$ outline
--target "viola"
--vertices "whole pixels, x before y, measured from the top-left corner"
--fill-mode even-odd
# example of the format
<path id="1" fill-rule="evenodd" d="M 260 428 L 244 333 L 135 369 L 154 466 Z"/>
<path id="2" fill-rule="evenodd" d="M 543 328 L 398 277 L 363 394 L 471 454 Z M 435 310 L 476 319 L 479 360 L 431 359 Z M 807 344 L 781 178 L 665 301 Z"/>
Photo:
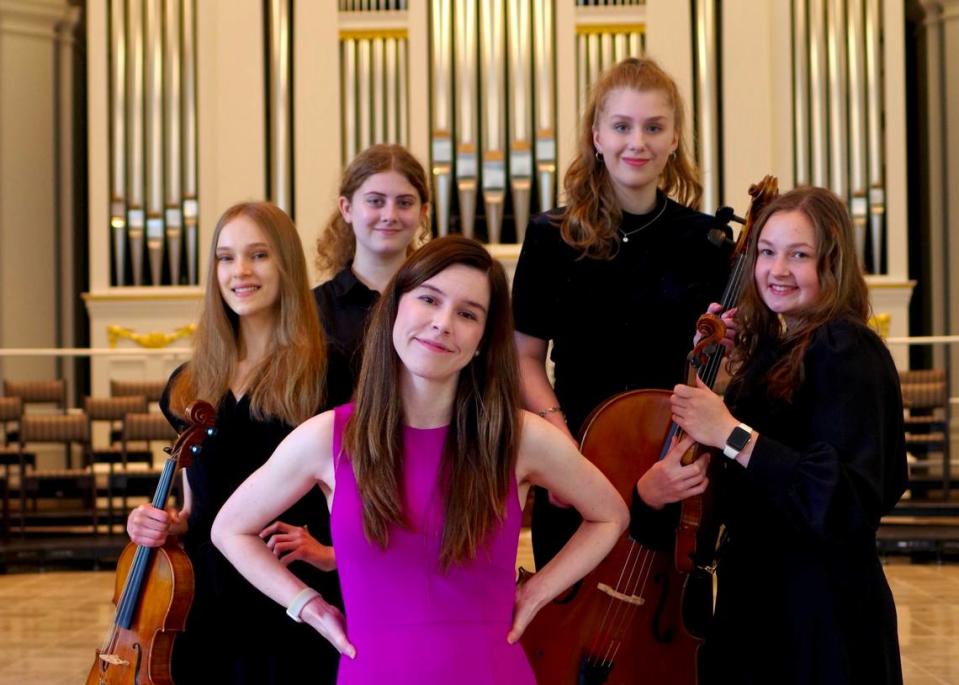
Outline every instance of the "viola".
<path id="1" fill-rule="evenodd" d="M 86 685 L 173 685 L 171 674 L 171 656 L 176 633 L 182 631 L 193 599 L 194 583 L 193 569 L 189 558 L 174 536 L 170 536 L 164 545 L 156 549 L 129 543 L 121 554 L 117 565 L 114 599 L 116 610 L 112 625 L 96 653 L 96 657 L 87 677 Z M 214 432 L 215 411 L 208 402 L 197 401 L 190 404 L 186 411 L 189 426 L 179 435 L 164 465 L 152 502 L 155 507 L 163 509 L 171 492 L 176 471 L 191 464 L 194 457 L 199 454 L 203 440 Z"/>
<path id="2" fill-rule="evenodd" d="M 559 685 L 694 685 L 697 681 L 696 653 L 701 642 L 688 631 L 683 621 L 683 588 L 693 563 L 696 537 L 703 509 L 701 498 L 684 502 L 674 549 L 651 549 L 624 535 L 609 554 L 589 575 L 539 611 L 521 640 L 538 682 Z M 584 424 L 581 452 L 601 470 L 628 503 L 639 478 L 667 453 L 680 428 L 671 420 L 670 391 L 641 389 L 614 396 L 596 408 Z M 732 272 L 721 302 L 724 310 L 735 305 L 743 286 L 746 240 L 755 215 L 778 193 L 776 179 L 768 177 L 750 189 L 753 201 L 736 245 Z M 716 315 L 704 315 L 696 325 L 703 336 L 690 356 L 696 373 L 711 387 L 722 364 L 724 325 Z M 703 453 L 695 447 L 683 456 L 683 464 L 693 463 Z M 727 240 L 721 228 L 717 239 Z"/>

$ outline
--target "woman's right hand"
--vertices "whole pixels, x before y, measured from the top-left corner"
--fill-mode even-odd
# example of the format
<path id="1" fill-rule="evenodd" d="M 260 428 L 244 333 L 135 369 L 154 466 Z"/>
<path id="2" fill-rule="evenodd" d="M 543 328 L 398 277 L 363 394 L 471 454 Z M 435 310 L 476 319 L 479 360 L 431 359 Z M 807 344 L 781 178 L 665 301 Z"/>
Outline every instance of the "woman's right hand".
<path id="1" fill-rule="evenodd" d="M 646 504 L 653 509 L 659 510 L 668 504 L 673 503 L 704 492 L 708 484 L 706 473 L 709 462 L 709 453 L 702 455 L 697 461 L 685 466 L 681 463 L 681 456 L 693 446 L 694 440 L 686 435 L 682 440 L 674 442 L 666 456 L 654 464 L 639 480 L 636 487 L 639 495 Z"/>
<path id="2" fill-rule="evenodd" d="M 127 526 L 128 535 L 134 543 L 147 547 L 158 547 L 164 545 L 169 534 L 182 534 L 186 529 L 186 518 L 182 511 L 165 511 L 148 504 L 142 504 L 133 510 L 128 517 Z"/>
<path id="3" fill-rule="evenodd" d="M 326 602 L 322 597 L 318 595 L 304 606 L 300 615 L 302 620 L 311 626 L 333 645 L 339 653 L 352 659 L 356 656 L 356 649 L 348 640 L 345 630 L 345 619 L 341 611 L 336 607 Z"/>

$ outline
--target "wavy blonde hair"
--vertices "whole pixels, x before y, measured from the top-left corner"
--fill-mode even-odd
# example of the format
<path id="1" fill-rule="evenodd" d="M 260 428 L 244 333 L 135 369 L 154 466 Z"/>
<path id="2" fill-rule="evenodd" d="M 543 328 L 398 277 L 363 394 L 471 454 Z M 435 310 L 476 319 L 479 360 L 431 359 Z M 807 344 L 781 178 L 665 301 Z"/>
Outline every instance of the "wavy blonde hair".
<path id="1" fill-rule="evenodd" d="M 424 168 L 414 156 L 402 146 L 394 144 L 377 144 L 368 148 L 355 157 L 343 173 L 338 195 L 351 201 L 354 194 L 370 176 L 389 171 L 395 171 L 403 175 L 415 189 L 423 206 L 430 202 L 430 189 Z M 353 258 L 356 245 L 353 229 L 343 218 L 337 208 L 332 213 L 324 230 L 316 242 L 315 265 L 318 271 L 332 276 L 344 268 Z M 423 223 L 408 247 L 409 254 L 430 239 L 431 233 L 430 214 L 426 212 Z"/>
<path id="2" fill-rule="evenodd" d="M 216 250 L 221 232 L 228 223 L 241 216 L 252 220 L 264 233 L 279 273 L 279 295 L 276 305 L 277 317 L 270 348 L 260 363 L 251 371 L 246 392 L 250 397 L 252 414 L 259 420 L 279 419 L 290 425 L 297 425 L 321 409 L 327 360 L 325 340 L 309 285 L 306 261 L 299 236 L 289 216 L 282 210 L 269 202 L 247 202 L 232 206 L 221 216 L 214 231 L 208 265 L 204 305 L 194 338 L 194 352 L 191 360 L 175 381 L 171 396 L 171 409 L 180 416 L 185 416 L 185 407 L 197 398 L 217 406 L 228 390 L 237 370 L 240 348 L 239 317 L 228 307 L 221 294 L 217 274 Z"/>
<path id="3" fill-rule="evenodd" d="M 699 207 L 702 195 L 702 186 L 687 143 L 685 120 L 685 105 L 676 83 L 654 60 L 647 58 L 627 58 L 604 72 L 593 86 L 581 121 L 576 155 L 563 178 L 567 207 L 561 226 L 563 241 L 590 258 L 611 259 L 619 245 L 617 231 L 622 219 L 622 211 L 616 199 L 604 161 L 596 157 L 594 143 L 594 130 L 604 112 L 609 94 L 618 89 L 663 92 L 674 113 L 674 127 L 678 144 L 674 154 L 670 156 L 660 177 L 658 187 L 682 204 L 695 208 Z"/>

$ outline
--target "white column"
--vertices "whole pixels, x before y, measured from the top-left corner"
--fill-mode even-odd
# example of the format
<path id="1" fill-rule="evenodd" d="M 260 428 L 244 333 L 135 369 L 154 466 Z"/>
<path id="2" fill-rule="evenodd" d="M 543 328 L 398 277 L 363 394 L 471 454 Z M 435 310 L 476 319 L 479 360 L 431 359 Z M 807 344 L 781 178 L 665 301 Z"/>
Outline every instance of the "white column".
<path id="1" fill-rule="evenodd" d="M 69 60 L 70 31 L 77 18 L 77 11 L 65 0 L 0 0 L 0 203 L 0 335 L 0 347 L 52 347 L 62 343 L 60 332 L 71 320 L 63 318 L 64 308 L 70 305 L 70 284 L 61 268 L 62 245 L 63 217 L 69 217 L 72 209 L 64 204 L 72 196 L 60 194 L 60 189 L 72 186 L 72 175 L 61 175 L 70 168 L 62 163 L 63 144 L 70 141 L 69 131 L 61 127 L 70 119 L 59 110 L 72 104 L 62 86 L 70 83 L 69 74 L 58 80 L 58 72 Z M 11 378 L 52 378 L 57 367 L 52 360 L 19 359 L 0 363 L 0 376 Z"/>

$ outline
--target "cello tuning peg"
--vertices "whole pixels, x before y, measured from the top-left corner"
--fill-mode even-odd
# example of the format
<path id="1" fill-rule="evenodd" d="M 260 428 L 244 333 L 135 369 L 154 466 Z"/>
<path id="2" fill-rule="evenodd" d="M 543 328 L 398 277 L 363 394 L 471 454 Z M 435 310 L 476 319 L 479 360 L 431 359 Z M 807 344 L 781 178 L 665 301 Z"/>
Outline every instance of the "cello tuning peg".
<path id="1" fill-rule="evenodd" d="M 746 221 L 745 219 L 736 215 L 733 208 L 728 206 L 724 206 L 717 209 L 715 216 L 716 222 L 722 225 L 727 225 L 731 220 L 742 225 L 745 225 Z"/>
<path id="2" fill-rule="evenodd" d="M 707 233 L 707 238 L 715 247 L 721 247 L 726 244 L 734 244 L 732 240 L 728 238 L 725 232 L 719 228 L 713 228 Z"/>
<path id="3" fill-rule="evenodd" d="M 202 449 L 201 445 L 194 445 L 192 446 L 191 447 L 191 453 L 192 453 L 194 457 L 199 455 L 202 450 Z"/>
<path id="4" fill-rule="evenodd" d="M 207 429 L 207 436 L 210 437 L 215 437 L 217 433 L 217 429 L 215 427 L 211 427 Z"/>

